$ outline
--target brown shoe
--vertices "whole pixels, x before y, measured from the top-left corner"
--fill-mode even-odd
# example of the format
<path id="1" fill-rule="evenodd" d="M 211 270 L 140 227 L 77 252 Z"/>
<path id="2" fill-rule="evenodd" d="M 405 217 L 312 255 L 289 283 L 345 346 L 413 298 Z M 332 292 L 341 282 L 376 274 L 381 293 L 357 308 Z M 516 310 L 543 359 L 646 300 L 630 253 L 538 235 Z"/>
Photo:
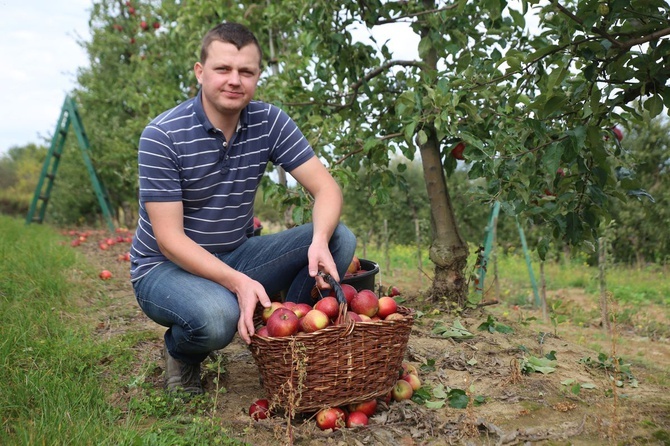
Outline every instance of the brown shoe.
<path id="1" fill-rule="evenodd" d="M 203 394 L 204 392 L 201 381 L 200 374 L 200 364 L 186 364 L 172 357 L 169 353 L 166 346 L 164 349 L 164 356 L 166 364 L 165 373 L 166 389 L 171 392 L 175 392 L 179 391 L 188 393 L 194 395 Z"/>

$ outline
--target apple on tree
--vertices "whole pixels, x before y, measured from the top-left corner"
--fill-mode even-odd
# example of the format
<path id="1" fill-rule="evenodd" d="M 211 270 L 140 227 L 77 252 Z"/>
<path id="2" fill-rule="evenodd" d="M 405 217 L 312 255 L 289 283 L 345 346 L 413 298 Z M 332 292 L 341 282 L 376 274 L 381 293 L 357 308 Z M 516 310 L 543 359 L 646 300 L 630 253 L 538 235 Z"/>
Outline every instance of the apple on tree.
<path id="1" fill-rule="evenodd" d="M 463 154 L 466 147 L 466 144 L 462 141 L 461 140 L 451 151 L 451 156 L 455 159 L 460 160 L 464 160 L 464 158 Z"/>

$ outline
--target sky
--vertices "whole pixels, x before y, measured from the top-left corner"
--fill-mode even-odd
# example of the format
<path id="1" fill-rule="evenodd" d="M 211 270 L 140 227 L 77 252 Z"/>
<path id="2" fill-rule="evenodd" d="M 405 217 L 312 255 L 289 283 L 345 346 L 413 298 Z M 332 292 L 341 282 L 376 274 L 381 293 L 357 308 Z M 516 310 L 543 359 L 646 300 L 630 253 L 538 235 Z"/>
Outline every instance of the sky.
<path id="1" fill-rule="evenodd" d="M 88 21 L 94 0 L 0 0 L 0 60 L 2 64 L 0 71 L 0 93 L 3 105 L 0 109 L 0 157 L 12 147 L 23 146 L 32 143 L 48 146 L 55 130 L 65 96 L 75 88 L 77 69 L 88 66 L 86 51 L 77 42 L 90 40 Z M 396 58 L 414 58 L 419 39 L 411 32 L 394 51 Z M 395 38 L 404 33 L 396 26 L 388 25 L 379 30 L 376 36 L 379 42 Z"/>
<path id="2" fill-rule="evenodd" d="M 88 21 L 93 0 L 0 0 L 0 71 L 0 95 L 2 102 L 0 109 L 0 157 L 11 147 L 27 145 L 31 143 L 47 145 L 55 129 L 65 97 L 75 86 L 77 68 L 87 66 L 87 55 L 77 42 L 81 40 L 89 40 Z"/>

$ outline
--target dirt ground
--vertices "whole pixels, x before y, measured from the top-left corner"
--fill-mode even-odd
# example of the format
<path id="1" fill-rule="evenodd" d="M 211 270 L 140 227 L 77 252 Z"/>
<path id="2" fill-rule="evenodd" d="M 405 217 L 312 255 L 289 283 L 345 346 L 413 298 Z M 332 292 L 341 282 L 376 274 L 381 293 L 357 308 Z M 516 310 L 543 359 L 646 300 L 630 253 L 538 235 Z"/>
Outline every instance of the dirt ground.
<path id="1" fill-rule="evenodd" d="M 597 321 L 580 325 L 541 323 L 542 315 L 532 309 L 509 307 L 503 304 L 480 307 L 457 316 L 447 313 L 431 314 L 419 297 L 405 293 L 406 305 L 424 313 L 415 320 L 404 359 L 417 367 L 434 361 L 433 368 L 419 371 L 423 385 L 431 389 L 441 384 L 447 389 L 463 389 L 474 400 L 478 397 L 485 402 L 479 405 L 470 404 L 466 409 L 449 408 L 431 409 L 413 402 L 382 404 L 368 427 L 321 432 L 309 416 L 299 417 L 289 425 L 286 417 L 276 416 L 266 420 L 252 421 L 246 411 L 254 400 L 265 397 L 251 353 L 239 338 L 204 364 L 204 382 L 208 392 L 215 393 L 219 364 L 225 369 L 217 384 L 224 387 L 212 412 L 235 438 L 253 445 L 288 444 L 290 431 L 295 445 L 507 445 L 511 444 L 568 445 L 643 444 L 670 445 L 670 341 L 666 338 L 648 338 L 637 335 L 634 329 L 620 327 L 615 330 L 617 341 L 613 344 Z M 110 298 L 110 305 L 96 323 L 101 336 L 115 337 L 128 331 L 155 331 L 155 339 L 136 345 L 136 373 L 155 363 L 147 378 L 159 390 L 162 386 L 161 346 L 163 329 L 146 318 L 137 307 L 128 278 L 128 262 L 118 258 L 130 248 L 128 243 L 114 244 L 106 250 L 99 249 L 98 242 L 109 235 L 99 232 L 90 234 L 87 241 L 77 247 L 95 267 L 112 271 L 114 277 L 101 285 Z M 609 378 L 598 355 L 599 350 L 631 366 L 620 387 Z M 529 357 L 541 357 L 555 351 L 555 371 L 544 374 L 539 372 L 519 373 Z M 452 326 L 457 319 L 475 337 L 458 340 L 431 333 L 436 323 Z M 561 290 L 557 296 L 565 303 L 587 308 L 596 304 L 580 290 Z M 482 331 L 477 328 L 490 318 L 512 328 L 515 332 L 506 334 L 496 330 Z M 120 405 L 129 396 L 124 388 L 113 397 Z M 651 309 L 649 313 L 657 316 L 668 313 Z"/>

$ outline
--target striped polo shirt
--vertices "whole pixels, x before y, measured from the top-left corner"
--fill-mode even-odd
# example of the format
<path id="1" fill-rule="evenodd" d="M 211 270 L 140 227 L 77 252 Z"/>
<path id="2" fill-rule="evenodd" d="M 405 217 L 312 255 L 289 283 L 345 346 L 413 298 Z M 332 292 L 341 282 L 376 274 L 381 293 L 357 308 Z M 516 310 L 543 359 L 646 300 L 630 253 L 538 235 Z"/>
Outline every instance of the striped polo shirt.
<path id="1" fill-rule="evenodd" d="M 255 195 L 269 160 L 289 172 L 314 156 L 313 150 L 293 120 L 277 106 L 254 100 L 242 111 L 236 132 L 230 142 L 226 141 L 223 133 L 212 125 L 205 115 L 200 94 L 157 116 L 144 130 L 139 141 L 138 163 L 139 167 L 139 219 L 131 250 L 131 281 L 138 280 L 155 266 L 167 260 L 160 252 L 144 204 L 148 202 L 164 202 L 179 201 L 183 202 L 185 234 L 211 253 L 229 252 L 240 246 L 253 232 L 253 207 Z"/>

